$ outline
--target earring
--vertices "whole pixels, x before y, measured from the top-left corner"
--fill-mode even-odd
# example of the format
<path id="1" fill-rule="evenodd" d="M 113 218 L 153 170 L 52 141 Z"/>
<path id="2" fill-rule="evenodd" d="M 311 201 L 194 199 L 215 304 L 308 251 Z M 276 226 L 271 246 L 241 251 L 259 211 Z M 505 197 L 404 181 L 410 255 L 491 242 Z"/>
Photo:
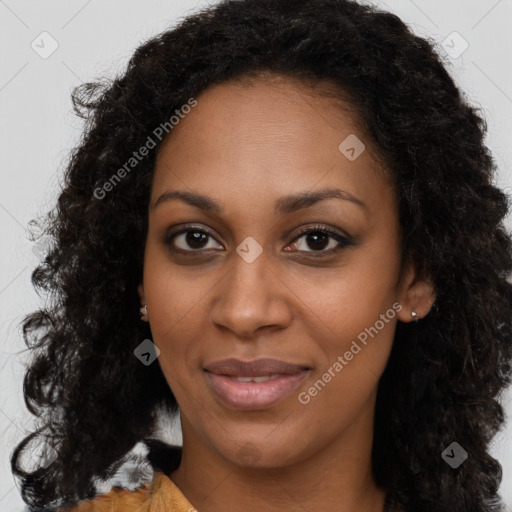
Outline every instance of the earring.
<path id="1" fill-rule="evenodd" d="M 143 305 L 145 306 L 140 308 L 141 320 L 147 322 L 148 320 L 148 314 L 147 305 Z"/>
<path id="2" fill-rule="evenodd" d="M 411 314 L 412 317 L 415 322 L 416 322 L 420 319 L 419 318 L 418 314 L 414 311 L 412 311 Z"/>

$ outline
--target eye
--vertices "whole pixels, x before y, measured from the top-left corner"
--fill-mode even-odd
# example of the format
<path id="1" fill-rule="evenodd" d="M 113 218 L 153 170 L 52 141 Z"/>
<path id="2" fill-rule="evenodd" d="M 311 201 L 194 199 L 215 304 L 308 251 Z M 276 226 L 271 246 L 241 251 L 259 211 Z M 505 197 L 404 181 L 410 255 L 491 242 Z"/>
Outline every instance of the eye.
<path id="1" fill-rule="evenodd" d="M 352 240 L 349 236 L 320 225 L 303 229 L 291 243 L 296 250 L 285 249 L 286 252 L 294 252 L 311 253 L 310 256 L 317 257 L 329 255 L 338 251 L 343 247 L 352 244 Z M 166 235 L 164 242 L 166 245 L 170 246 L 172 251 L 184 253 L 198 253 L 211 250 L 222 250 L 223 246 L 217 243 L 215 239 L 209 231 L 191 226 L 186 226 L 180 230 L 172 232 Z"/>
<path id="2" fill-rule="evenodd" d="M 322 226 L 315 226 L 303 230 L 292 242 L 299 252 L 318 253 L 313 255 L 315 257 L 329 255 L 339 250 L 339 249 L 352 243 L 350 237 L 342 234 L 329 228 Z M 307 250 L 308 246 L 312 248 L 312 250 Z"/>
<path id="3" fill-rule="evenodd" d="M 165 243 L 178 252 L 197 252 L 206 249 L 206 250 L 222 248 L 218 243 L 216 248 L 214 243 L 213 246 L 208 246 L 208 242 L 215 241 L 211 234 L 203 229 L 196 228 L 189 226 L 177 232 L 170 232 L 165 238 Z"/>

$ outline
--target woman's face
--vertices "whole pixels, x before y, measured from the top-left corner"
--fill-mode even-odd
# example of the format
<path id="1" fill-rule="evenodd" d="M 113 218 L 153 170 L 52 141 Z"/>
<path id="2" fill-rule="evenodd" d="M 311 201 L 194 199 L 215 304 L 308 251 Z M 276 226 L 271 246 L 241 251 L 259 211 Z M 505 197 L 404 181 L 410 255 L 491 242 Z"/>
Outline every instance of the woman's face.
<path id="1" fill-rule="evenodd" d="M 412 309 L 424 317 L 432 303 L 429 286 L 414 279 L 412 267 L 400 275 L 400 246 L 397 196 L 380 174 L 371 154 L 370 142 L 358 131 L 348 115 L 332 102 L 288 78 L 276 83 L 257 81 L 249 86 L 228 82 L 208 88 L 171 132 L 158 152 L 149 211 L 149 226 L 145 252 L 143 287 L 138 287 L 141 298 L 147 304 L 153 341 L 161 352 L 158 360 L 180 408 L 184 444 L 240 466 L 280 467 L 300 462 L 324 450 L 369 451 L 377 386 L 390 354 L 397 320 L 410 321 Z M 213 363 L 232 358 L 249 363 L 266 357 L 299 366 L 287 369 L 265 365 L 255 369 Z M 241 382 L 238 377 L 280 375 L 274 382 Z M 179 192 L 174 198 L 162 195 Z"/>

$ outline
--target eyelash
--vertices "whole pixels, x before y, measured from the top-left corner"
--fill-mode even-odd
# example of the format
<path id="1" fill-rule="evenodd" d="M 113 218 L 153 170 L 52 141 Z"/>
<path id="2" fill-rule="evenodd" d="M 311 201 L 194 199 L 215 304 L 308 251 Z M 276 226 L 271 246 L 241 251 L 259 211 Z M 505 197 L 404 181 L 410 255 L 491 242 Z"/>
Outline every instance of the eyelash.
<path id="1" fill-rule="evenodd" d="M 348 236 L 321 225 L 317 225 L 306 228 L 299 232 L 295 238 L 290 243 L 294 243 L 304 236 L 312 233 L 326 235 L 338 242 L 340 246 L 330 249 L 326 251 L 322 250 L 318 251 L 296 251 L 300 253 L 306 253 L 308 257 L 316 258 L 329 256 L 337 252 L 347 246 L 353 245 L 353 240 Z M 164 237 L 164 242 L 172 251 L 191 256 L 196 255 L 199 253 L 209 251 L 204 249 L 188 250 L 178 249 L 173 246 L 173 239 L 179 235 L 186 233 L 193 232 L 205 234 L 214 239 L 213 235 L 207 230 L 193 226 L 188 226 L 178 231 L 169 233 Z"/>

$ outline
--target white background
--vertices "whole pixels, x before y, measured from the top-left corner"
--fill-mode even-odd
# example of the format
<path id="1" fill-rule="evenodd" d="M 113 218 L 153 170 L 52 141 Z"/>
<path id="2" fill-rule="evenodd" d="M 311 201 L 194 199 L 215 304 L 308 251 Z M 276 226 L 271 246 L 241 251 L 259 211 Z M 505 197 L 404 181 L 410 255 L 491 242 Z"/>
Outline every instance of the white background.
<path id="1" fill-rule="evenodd" d="M 72 114 L 70 97 L 71 87 L 105 74 L 111 76 L 123 69 L 135 48 L 144 40 L 175 24 L 180 17 L 210 2 L 190 0 L 130 2 L 126 0 L 80 0 L 54 1 L 0 0 L 0 145 L 0 231 L 2 242 L 0 254 L 0 437 L 0 512 L 21 512 L 25 509 L 10 469 L 9 458 L 14 446 L 31 430 L 32 419 L 25 408 L 22 393 L 23 364 L 27 357 L 19 326 L 23 317 L 43 304 L 30 283 L 31 272 L 38 262 L 27 236 L 27 222 L 52 207 L 57 197 L 59 180 L 70 150 L 78 140 L 82 125 Z M 512 192 L 512 86 L 511 82 L 512 32 L 512 0 L 387 0 L 378 4 L 397 14 L 419 34 L 441 43 L 455 31 L 464 39 L 451 35 L 447 41 L 460 51 L 467 40 L 468 48 L 457 58 L 446 57 L 450 71 L 472 102 L 483 109 L 489 126 L 487 140 L 500 168 L 496 183 Z M 492 453 L 503 465 L 502 496 L 512 511 L 512 425 L 509 421 L 505 430 L 497 436 Z M 41 58 L 30 46 L 44 30 L 58 42 L 58 49 L 46 59 Z M 512 394 L 510 390 L 503 397 L 509 417 L 512 410 Z M 512 232 L 512 219 L 510 215 L 506 224 Z"/>

